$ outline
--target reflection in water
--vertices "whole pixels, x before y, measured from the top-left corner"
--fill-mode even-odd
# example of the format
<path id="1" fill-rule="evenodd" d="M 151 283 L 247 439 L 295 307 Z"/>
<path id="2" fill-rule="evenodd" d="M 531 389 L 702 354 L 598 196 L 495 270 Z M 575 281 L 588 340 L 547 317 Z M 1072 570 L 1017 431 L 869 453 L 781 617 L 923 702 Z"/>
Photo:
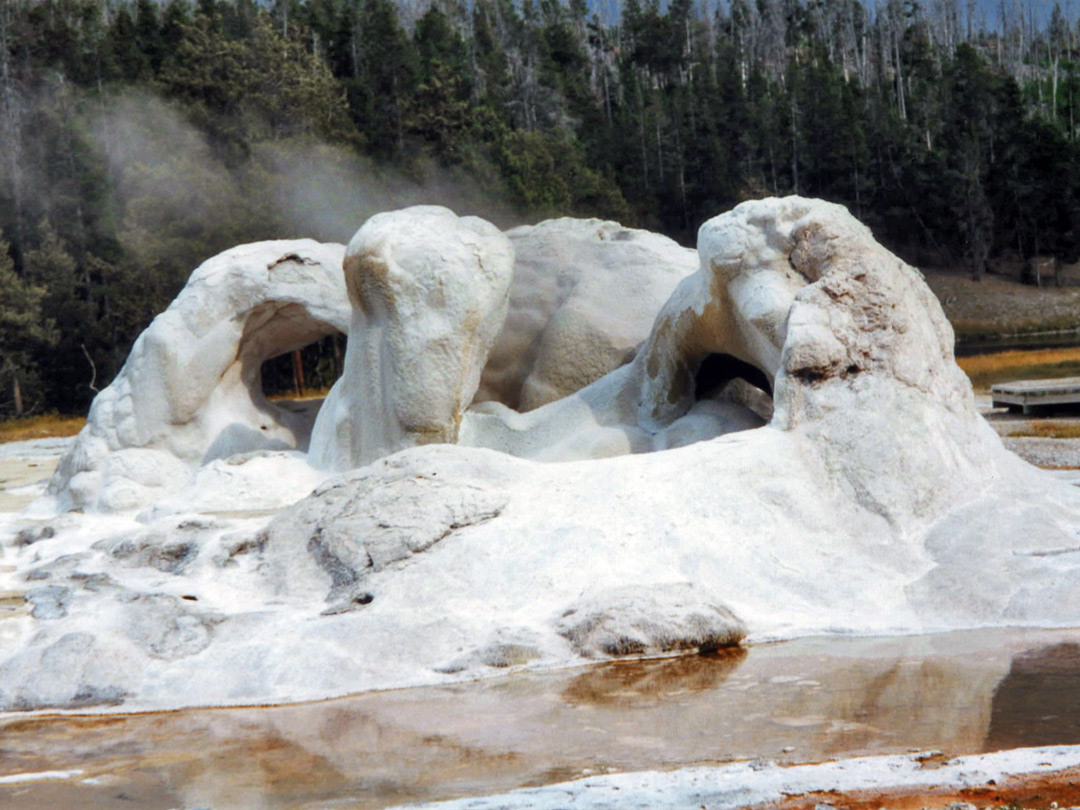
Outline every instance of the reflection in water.
<path id="1" fill-rule="evenodd" d="M 985 745 L 987 751 L 1042 745 L 1067 745 L 1080 744 L 1080 645 L 1072 641 L 1023 652 L 1014 658 L 1007 676 L 1001 681 L 993 697 L 990 723 Z"/>
<path id="2" fill-rule="evenodd" d="M 616 663 L 545 673 L 519 673 L 489 681 L 376 693 L 306 705 L 107 716 L 0 716 L 0 808 L 205 807 L 266 810 L 337 805 L 365 808 L 494 792 L 576 778 L 586 773 L 673 767 L 759 757 L 791 762 L 932 748 L 956 755 L 1006 745 L 1061 742 L 1078 714 L 1080 632 L 987 631 L 889 639 L 809 639 L 700 656 Z M 56 770 L 80 771 L 68 780 L 6 784 L 5 775 Z M 1046 682 L 1056 678 L 1056 687 L 1044 696 Z M 1025 714 L 1042 719 L 1024 727 Z"/>
<path id="3" fill-rule="evenodd" d="M 568 704 L 590 704 L 621 705 L 631 708 L 653 703 L 665 697 L 697 693 L 718 687 L 748 654 L 744 648 L 722 650 L 706 654 L 681 656 L 677 658 L 613 662 L 591 667 L 572 680 L 561 695 Z"/>

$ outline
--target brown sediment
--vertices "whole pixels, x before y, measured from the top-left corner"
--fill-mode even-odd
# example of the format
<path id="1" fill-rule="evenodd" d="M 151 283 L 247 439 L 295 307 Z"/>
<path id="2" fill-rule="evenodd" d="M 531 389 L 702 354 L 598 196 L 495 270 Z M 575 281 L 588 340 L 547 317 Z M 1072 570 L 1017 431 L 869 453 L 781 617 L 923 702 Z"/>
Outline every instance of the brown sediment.
<path id="1" fill-rule="evenodd" d="M 671 694 L 689 695 L 720 687 L 748 654 L 743 647 L 729 647 L 714 652 L 668 658 L 609 662 L 585 669 L 578 677 L 574 678 L 562 692 L 562 700 L 573 705 L 612 705 L 621 703 L 628 706 L 643 705 Z"/>
<path id="2" fill-rule="evenodd" d="M 458 415 L 452 424 L 403 424 L 402 428 L 409 437 L 418 445 L 445 443 L 453 443 L 456 439 L 457 428 L 460 417 Z"/>
<path id="3" fill-rule="evenodd" d="M 979 808 L 992 807 L 1010 807 L 1040 810 L 1080 806 L 1080 768 L 1071 768 L 1048 774 L 1029 774 L 961 787 L 953 785 L 936 788 L 919 787 L 890 790 L 850 791 L 821 791 L 790 796 L 781 802 L 758 805 L 761 810 L 813 810 L 818 804 L 827 804 L 842 810 L 921 810 L 925 808 L 945 808 L 956 803 L 969 803 Z"/>

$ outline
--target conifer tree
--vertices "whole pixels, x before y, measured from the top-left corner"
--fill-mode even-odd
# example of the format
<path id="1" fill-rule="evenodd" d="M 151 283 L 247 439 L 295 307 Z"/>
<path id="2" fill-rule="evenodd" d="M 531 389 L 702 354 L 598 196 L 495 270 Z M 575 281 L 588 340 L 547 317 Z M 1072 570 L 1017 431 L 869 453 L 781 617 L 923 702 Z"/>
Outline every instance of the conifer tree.
<path id="1" fill-rule="evenodd" d="M 9 244 L 0 238 L 0 414 L 19 416 L 43 404 L 38 379 L 35 358 L 39 357 L 57 340 L 53 324 L 42 316 L 42 302 L 46 294 L 46 288 L 31 284 L 16 274 L 9 252 Z"/>

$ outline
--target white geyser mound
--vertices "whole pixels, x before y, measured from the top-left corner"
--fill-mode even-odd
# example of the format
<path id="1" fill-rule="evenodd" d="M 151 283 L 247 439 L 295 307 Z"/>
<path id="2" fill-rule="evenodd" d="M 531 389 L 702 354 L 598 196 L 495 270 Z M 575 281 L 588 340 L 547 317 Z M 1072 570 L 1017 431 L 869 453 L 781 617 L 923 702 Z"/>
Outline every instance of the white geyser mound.
<path id="1" fill-rule="evenodd" d="M 369 689 L 474 677 L 522 664 L 549 665 L 628 654 L 663 654 L 761 639 L 824 632 L 892 633 L 1009 625 L 1071 626 L 1080 615 L 1080 492 L 1013 456 L 976 413 L 969 383 L 953 361 L 953 333 L 919 273 L 880 246 L 841 206 L 796 197 L 748 202 L 702 226 L 699 269 L 678 282 L 633 358 L 578 391 L 522 414 L 494 402 L 468 408 L 505 304 L 513 246 L 498 232 L 436 208 L 377 217 L 358 233 L 345 264 L 353 312 L 348 371 L 321 413 L 313 442 L 323 464 L 349 468 L 273 518 L 178 515 L 176 497 L 138 523 L 87 523 L 93 516 L 66 515 L 22 533 L 11 582 L 25 590 L 29 615 L 8 621 L 7 659 L 0 661 L 0 709 L 124 705 L 131 708 L 301 700 Z"/>

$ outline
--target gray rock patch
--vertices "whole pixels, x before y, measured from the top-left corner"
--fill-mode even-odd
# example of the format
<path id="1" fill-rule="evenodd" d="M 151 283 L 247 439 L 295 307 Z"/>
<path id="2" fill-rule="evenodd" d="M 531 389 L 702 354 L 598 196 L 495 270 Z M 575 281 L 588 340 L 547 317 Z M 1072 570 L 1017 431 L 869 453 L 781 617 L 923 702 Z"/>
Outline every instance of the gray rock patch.
<path id="1" fill-rule="evenodd" d="M 31 545 L 42 540 L 54 538 L 56 534 L 55 528 L 46 524 L 45 526 L 24 528 L 17 533 L 15 540 L 15 545 L 21 547 Z"/>
<path id="2" fill-rule="evenodd" d="M 464 654 L 443 665 L 433 667 L 434 671 L 445 674 L 453 674 L 480 667 L 486 667 L 499 669 L 525 665 L 544 656 L 539 648 L 529 641 L 535 635 L 528 632 L 509 630 L 496 633 L 494 639 L 485 645 Z"/>
<path id="3" fill-rule="evenodd" d="M 197 614 L 186 609 L 180 600 L 165 594 L 139 595 L 128 603 L 127 616 L 125 627 L 128 637 L 139 645 L 151 656 L 168 660 L 173 660 L 197 654 L 210 645 L 213 628 L 219 621 L 217 617 Z"/>
<path id="4" fill-rule="evenodd" d="M 747 628 L 721 600 L 688 583 L 644 586 L 621 586 L 602 590 L 579 599 L 556 620 L 556 631 L 569 641 L 576 651 L 586 657 L 616 657 L 696 650 L 704 652 L 737 645 L 747 636 Z"/>
<path id="5" fill-rule="evenodd" d="M 26 581 L 42 581 L 52 579 L 55 575 L 59 580 L 76 574 L 79 566 L 87 562 L 91 555 L 84 552 L 79 553 L 63 555 L 47 563 L 38 566 L 28 571 L 25 577 Z"/>
<path id="6" fill-rule="evenodd" d="M 110 675 L 109 653 L 90 633 L 75 632 L 66 634 L 47 646 L 28 649 L 0 664 L 0 711 L 24 711 L 44 709 L 78 709 L 93 706 L 109 706 L 121 704 L 128 696 L 127 691 L 112 682 Z"/>
<path id="7" fill-rule="evenodd" d="M 35 618 L 45 620 L 51 620 L 63 618 L 68 615 L 68 610 L 71 600 L 71 592 L 69 588 L 61 586 L 40 586 L 27 591 L 25 595 L 26 602 L 32 605 L 31 615 Z"/>
<path id="8" fill-rule="evenodd" d="M 504 643 L 495 643 L 481 650 L 478 657 L 485 666 L 496 668 L 504 668 L 523 665 L 541 657 L 541 653 L 536 647 L 526 644 Z"/>
<path id="9" fill-rule="evenodd" d="M 95 544 L 95 548 L 106 551 L 112 558 L 136 566 L 153 568 L 164 573 L 181 574 L 197 558 L 200 549 L 197 539 L 156 531 L 152 531 L 105 541 Z M 186 527 L 178 526 L 178 531 Z"/>
<path id="10" fill-rule="evenodd" d="M 330 613 L 346 612 L 369 603 L 375 596 L 366 585 L 368 576 L 425 551 L 455 532 L 498 517 L 508 500 L 506 491 L 419 475 L 398 475 L 387 478 L 366 473 L 359 477 L 346 477 L 316 492 L 275 519 L 264 534 L 252 541 L 251 546 L 272 555 L 273 550 L 304 543 L 310 559 L 331 579 L 327 601 L 333 604 Z"/>

